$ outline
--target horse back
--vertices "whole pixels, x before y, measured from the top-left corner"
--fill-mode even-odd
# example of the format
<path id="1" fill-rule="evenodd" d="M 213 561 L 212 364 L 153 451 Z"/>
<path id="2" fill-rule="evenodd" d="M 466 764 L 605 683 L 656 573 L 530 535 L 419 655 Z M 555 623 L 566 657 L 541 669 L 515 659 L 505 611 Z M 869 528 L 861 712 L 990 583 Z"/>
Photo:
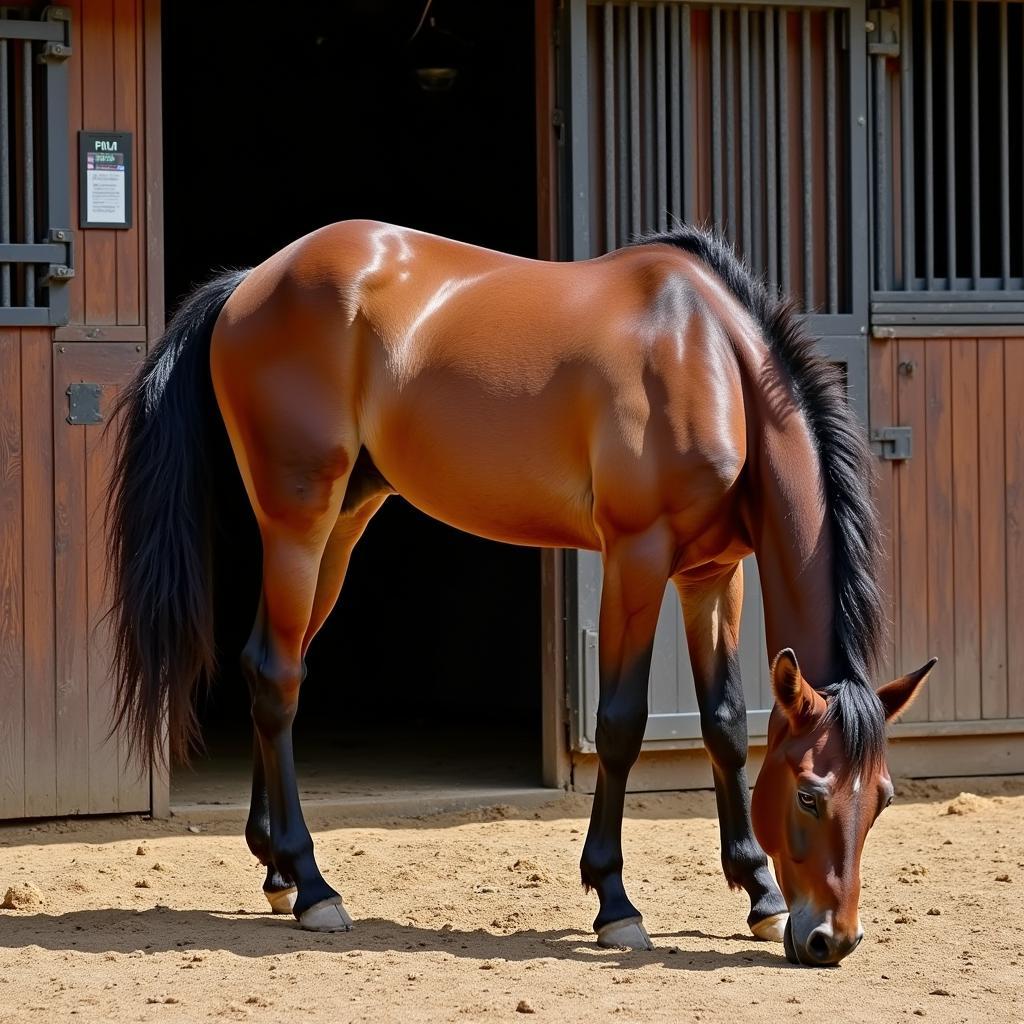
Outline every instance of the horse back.
<path id="1" fill-rule="evenodd" d="M 684 255 L 662 246 L 629 248 L 591 262 L 553 263 L 524 259 L 376 222 L 343 222 L 307 236 L 253 272 L 225 310 L 225 334 L 260 333 L 263 343 L 239 342 L 268 364 L 266 380 L 303 379 L 314 425 L 334 400 L 334 442 L 365 447 L 392 487 L 426 512 L 471 532 L 519 543 L 600 548 L 609 532 L 630 532 L 662 516 L 682 535 L 701 533 L 738 477 L 745 453 L 742 389 L 733 349 L 706 283 Z"/>

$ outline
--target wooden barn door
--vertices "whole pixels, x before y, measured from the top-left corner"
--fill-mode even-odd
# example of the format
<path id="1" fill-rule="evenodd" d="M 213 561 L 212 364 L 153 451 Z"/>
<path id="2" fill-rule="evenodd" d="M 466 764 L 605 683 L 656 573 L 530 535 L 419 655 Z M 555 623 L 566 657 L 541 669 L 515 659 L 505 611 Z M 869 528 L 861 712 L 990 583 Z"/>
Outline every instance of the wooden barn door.
<path id="1" fill-rule="evenodd" d="M 142 344 L 60 343 L 53 347 L 54 508 L 55 672 L 56 801 L 58 814 L 146 811 L 150 808 L 150 771 L 126 762 L 127 747 L 119 734 L 108 737 L 113 700 L 111 674 L 111 641 L 105 620 L 107 563 L 104 528 L 112 436 L 104 431 L 119 390 L 145 358 Z"/>
<path id="2" fill-rule="evenodd" d="M 110 438 L 103 433 L 116 392 L 143 358 L 146 344 L 163 330 L 159 0 L 125 0 L 96 4 L 68 0 L 64 5 L 39 9 L 38 18 L 16 16 L 40 6 L 15 2 L 0 20 L 12 77 L 5 122 L 12 126 L 2 201 L 13 222 L 0 259 L 0 820 L 86 813 L 164 811 L 167 803 L 167 779 L 126 764 L 121 736 L 107 741 L 111 703 L 110 646 L 103 621 L 106 560 L 102 532 Z M 130 228 L 79 228 L 79 182 L 74 163 L 79 130 L 131 132 L 134 164 Z M 25 88 L 22 61 L 27 53 L 36 77 L 31 94 Z"/>
<path id="3" fill-rule="evenodd" d="M 583 259 L 615 248 L 644 232 L 667 229 L 675 219 L 719 225 L 755 270 L 795 298 L 827 355 L 844 366 L 852 405 L 867 420 L 868 224 L 865 10 L 863 2 L 765 5 L 624 2 L 620 0 L 569 0 L 558 38 L 559 96 L 555 120 L 562 140 L 562 256 Z M 598 692 L 597 629 L 602 564 L 597 554 L 569 552 L 566 557 L 568 694 L 573 747 L 580 752 L 594 751 Z M 699 744 L 699 718 L 677 595 L 668 587 L 656 636 L 645 750 Z M 765 735 L 771 697 L 756 560 L 746 561 L 741 656 L 750 735 L 755 741 Z"/>
<path id="4" fill-rule="evenodd" d="M 103 431 L 118 390 L 143 357 L 140 344 L 53 343 L 47 329 L 25 328 L 0 331 L 0 819 L 93 813 L 144 812 L 151 808 L 150 770 L 125 765 L 125 748 L 118 735 L 107 741 L 111 698 L 109 638 L 103 623 L 105 568 L 103 518 L 111 440 Z"/>

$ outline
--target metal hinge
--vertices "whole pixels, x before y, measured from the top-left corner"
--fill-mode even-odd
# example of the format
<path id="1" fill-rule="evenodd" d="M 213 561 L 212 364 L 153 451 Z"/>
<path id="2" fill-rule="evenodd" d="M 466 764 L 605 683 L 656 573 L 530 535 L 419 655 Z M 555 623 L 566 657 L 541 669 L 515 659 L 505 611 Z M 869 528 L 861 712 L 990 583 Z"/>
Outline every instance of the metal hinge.
<path id="1" fill-rule="evenodd" d="M 890 426 L 871 429 L 870 435 L 872 449 L 883 459 L 893 461 L 903 461 L 912 458 L 912 428 L 908 426 Z"/>
<path id="2" fill-rule="evenodd" d="M 51 42 L 46 42 L 41 49 L 36 59 L 38 63 L 57 62 L 61 62 L 69 59 L 72 55 L 72 51 L 71 47 L 63 43 Z"/>
<path id="3" fill-rule="evenodd" d="M 41 64 L 51 62 L 62 62 L 72 57 L 71 38 L 71 22 L 72 14 L 70 8 L 59 6 L 46 6 L 41 13 L 41 20 L 51 22 L 59 22 L 64 24 L 64 38 L 62 42 L 50 41 L 45 42 L 35 60 Z"/>
<path id="4" fill-rule="evenodd" d="M 102 385 L 94 383 L 79 382 L 70 384 L 67 390 L 69 412 L 66 418 L 68 423 L 72 425 L 95 425 L 103 422 L 103 416 L 100 410 L 100 401 L 102 393 Z"/>
<path id="5" fill-rule="evenodd" d="M 555 107 L 552 111 L 551 121 L 553 126 L 556 140 L 558 144 L 562 144 L 564 140 L 565 115 L 563 109 Z"/>
<path id="6" fill-rule="evenodd" d="M 873 9 L 868 12 L 868 20 L 865 26 L 868 37 L 868 54 L 874 56 L 898 57 L 900 53 L 900 36 L 899 13 L 896 9 Z"/>
<path id="7" fill-rule="evenodd" d="M 61 244 L 65 245 L 65 263 L 55 263 L 49 264 L 42 283 L 45 284 L 66 282 L 75 276 L 74 261 L 74 232 L 67 228 L 50 228 L 46 237 L 50 243 Z"/>

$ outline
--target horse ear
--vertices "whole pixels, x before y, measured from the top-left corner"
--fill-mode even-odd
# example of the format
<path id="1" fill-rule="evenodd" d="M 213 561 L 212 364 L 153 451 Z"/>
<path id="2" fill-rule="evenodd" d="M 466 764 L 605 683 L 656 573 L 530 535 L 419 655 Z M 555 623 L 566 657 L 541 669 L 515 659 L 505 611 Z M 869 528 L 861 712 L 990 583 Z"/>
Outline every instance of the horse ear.
<path id="1" fill-rule="evenodd" d="M 891 721 L 906 710 L 915 700 L 930 672 L 937 662 L 937 658 L 933 658 L 920 668 L 880 687 L 876 692 L 884 708 L 886 721 Z"/>
<path id="2" fill-rule="evenodd" d="M 803 677 L 793 649 L 786 648 L 777 655 L 772 666 L 772 685 L 778 705 L 788 718 L 794 730 L 798 731 L 806 726 L 825 709 L 825 701 Z"/>

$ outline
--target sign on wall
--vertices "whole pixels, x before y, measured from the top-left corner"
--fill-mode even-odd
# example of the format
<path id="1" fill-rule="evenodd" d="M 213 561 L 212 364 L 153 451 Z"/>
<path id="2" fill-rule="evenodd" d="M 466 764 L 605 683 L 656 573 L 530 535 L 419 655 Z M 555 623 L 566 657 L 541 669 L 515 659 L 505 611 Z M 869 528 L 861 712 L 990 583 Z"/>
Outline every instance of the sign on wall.
<path id="1" fill-rule="evenodd" d="M 80 131 L 79 135 L 80 227 L 124 229 L 131 227 L 132 194 L 132 138 L 129 132 L 106 132 Z"/>

